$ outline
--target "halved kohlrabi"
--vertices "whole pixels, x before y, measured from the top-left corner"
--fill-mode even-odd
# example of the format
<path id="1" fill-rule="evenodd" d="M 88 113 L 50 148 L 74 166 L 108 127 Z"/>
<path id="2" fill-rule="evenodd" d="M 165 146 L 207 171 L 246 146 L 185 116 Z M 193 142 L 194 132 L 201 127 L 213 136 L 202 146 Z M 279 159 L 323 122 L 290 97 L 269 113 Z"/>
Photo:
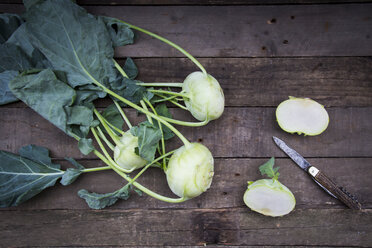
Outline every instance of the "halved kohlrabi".
<path id="1" fill-rule="evenodd" d="M 259 167 L 259 169 L 262 175 L 266 175 L 272 179 L 261 179 L 254 182 L 248 182 L 248 187 L 243 197 L 245 204 L 252 210 L 265 215 L 274 217 L 281 216 L 285 215 L 289 213 L 294 209 L 296 202 L 295 198 L 291 191 L 284 185 L 278 181 L 279 173 L 278 171 L 279 167 L 274 168 L 274 159 L 273 157 L 268 161 Z"/>
<path id="2" fill-rule="evenodd" d="M 276 115 L 277 121 L 280 127 L 285 131 L 291 133 L 295 133 L 308 135 L 313 136 L 318 135 L 325 131 L 329 123 L 329 117 L 327 112 L 323 106 L 315 101 L 311 99 L 307 98 L 301 98 L 289 97 L 289 99 L 284 101 L 280 103 L 276 110 Z"/>

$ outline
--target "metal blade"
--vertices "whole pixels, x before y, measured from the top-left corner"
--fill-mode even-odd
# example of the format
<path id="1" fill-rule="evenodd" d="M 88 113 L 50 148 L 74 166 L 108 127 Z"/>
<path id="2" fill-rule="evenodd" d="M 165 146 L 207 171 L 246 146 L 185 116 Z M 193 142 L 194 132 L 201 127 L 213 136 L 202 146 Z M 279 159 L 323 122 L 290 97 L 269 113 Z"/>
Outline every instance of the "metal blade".
<path id="1" fill-rule="evenodd" d="M 276 137 L 272 136 L 274 141 L 282 151 L 283 151 L 300 167 L 307 172 L 309 167 L 312 165 L 304 158 L 298 153 L 294 150 L 286 145 L 285 142 Z"/>

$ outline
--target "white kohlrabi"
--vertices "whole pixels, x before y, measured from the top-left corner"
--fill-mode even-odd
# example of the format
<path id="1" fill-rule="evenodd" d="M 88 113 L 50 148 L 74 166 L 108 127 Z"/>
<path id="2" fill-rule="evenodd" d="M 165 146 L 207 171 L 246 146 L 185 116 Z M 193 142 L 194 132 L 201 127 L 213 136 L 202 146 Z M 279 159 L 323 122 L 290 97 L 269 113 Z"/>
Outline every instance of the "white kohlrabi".
<path id="1" fill-rule="evenodd" d="M 146 164 L 146 160 L 142 158 L 138 155 L 135 152 L 135 148 L 138 147 L 138 137 L 133 136 L 130 132 L 131 131 L 126 131 L 122 136 L 117 144 L 114 149 L 114 159 L 117 164 L 124 169 L 132 171 L 133 170 L 141 168 L 145 166 Z"/>
<path id="2" fill-rule="evenodd" d="M 329 121 L 329 117 L 327 112 L 323 106 L 315 101 L 311 99 L 307 98 L 301 98 L 289 97 L 290 99 L 282 102 L 277 108 L 276 112 L 276 116 L 279 126 L 285 131 L 291 133 L 295 133 L 309 135 L 317 135 L 323 132 L 327 128 Z"/>
<path id="3" fill-rule="evenodd" d="M 224 110 L 224 96 L 223 91 L 218 82 L 213 76 L 199 71 L 191 73 L 187 76 L 183 83 L 182 91 L 188 96 L 183 99 L 187 108 L 195 118 L 201 121 L 208 120 L 213 120 L 219 118 L 222 114 Z"/>
<path id="4" fill-rule="evenodd" d="M 173 193 L 181 197 L 188 198 L 192 198 L 197 196 L 206 191 L 210 187 L 214 173 L 214 161 L 211 152 L 204 145 L 197 143 L 192 143 L 182 146 L 181 148 L 177 149 L 170 159 L 166 171 L 165 171 L 168 184 Z"/>
<path id="5" fill-rule="evenodd" d="M 245 204 L 252 210 L 265 215 L 274 217 L 278 216 L 282 216 L 287 214 L 291 212 L 294 208 L 296 203 L 295 198 L 291 191 L 285 186 L 278 181 L 279 174 L 278 171 L 279 167 L 273 169 L 274 162 L 274 158 L 272 158 L 267 162 L 258 168 L 262 174 L 271 177 L 271 179 L 264 179 L 258 180 L 254 182 L 248 182 L 248 187 L 243 197 Z"/>

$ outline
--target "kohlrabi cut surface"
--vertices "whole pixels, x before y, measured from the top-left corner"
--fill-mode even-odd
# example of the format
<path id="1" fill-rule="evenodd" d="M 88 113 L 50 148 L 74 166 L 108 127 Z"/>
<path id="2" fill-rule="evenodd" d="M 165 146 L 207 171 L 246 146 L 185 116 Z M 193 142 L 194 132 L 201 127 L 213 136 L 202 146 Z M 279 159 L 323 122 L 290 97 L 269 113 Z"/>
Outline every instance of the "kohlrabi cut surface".
<path id="1" fill-rule="evenodd" d="M 311 99 L 307 98 L 298 98 L 290 97 L 289 99 L 284 101 L 277 107 L 276 112 L 276 116 L 279 126 L 285 131 L 291 133 L 295 133 L 309 135 L 313 136 L 318 135 L 325 131 L 328 125 L 329 121 L 329 117 L 327 112 L 323 106 L 315 101 Z"/>
<path id="2" fill-rule="evenodd" d="M 252 210 L 262 214 L 268 216 L 276 217 L 285 215 L 289 213 L 294 209 L 296 202 L 295 198 L 291 191 L 284 185 L 278 181 L 279 173 L 278 171 L 279 167 L 274 168 L 274 158 L 272 158 L 264 164 L 259 167 L 259 169 L 262 175 L 266 175 L 272 179 L 261 179 L 254 182 L 248 182 L 248 187 L 243 197 L 245 204 Z"/>

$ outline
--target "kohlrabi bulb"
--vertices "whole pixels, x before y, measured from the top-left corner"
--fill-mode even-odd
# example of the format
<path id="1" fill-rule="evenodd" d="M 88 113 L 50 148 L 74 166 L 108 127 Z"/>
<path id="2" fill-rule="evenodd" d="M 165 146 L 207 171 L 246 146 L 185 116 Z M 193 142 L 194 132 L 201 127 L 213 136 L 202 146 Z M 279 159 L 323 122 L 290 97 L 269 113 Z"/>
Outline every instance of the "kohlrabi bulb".
<path id="1" fill-rule="evenodd" d="M 276 217 L 285 215 L 289 213 L 294 209 L 296 202 L 295 198 L 291 191 L 284 185 L 277 180 L 269 179 L 261 179 L 249 184 L 248 188 L 245 193 L 243 199 L 246 205 L 253 210 L 264 215 Z"/>
<path id="2" fill-rule="evenodd" d="M 199 71 L 191 73 L 187 76 L 183 83 L 182 89 L 188 97 L 184 99 L 186 106 L 193 116 L 200 121 L 209 120 L 213 120 L 219 118 L 222 114 L 224 110 L 224 96 L 223 91 L 218 82 L 214 77 L 208 74 L 207 75 Z"/>
<path id="3" fill-rule="evenodd" d="M 133 170 L 144 167 L 146 164 L 148 162 L 135 153 L 135 148 L 138 147 L 138 138 L 134 136 L 129 132 L 129 131 L 124 133 L 120 139 L 120 144 L 117 144 L 114 150 L 114 159 L 118 165 L 124 169 L 129 170 Z"/>
<path id="4" fill-rule="evenodd" d="M 211 152 L 204 145 L 197 143 L 192 143 L 176 150 L 170 159 L 166 171 L 166 176 L 168 184 L 173 193 L 180 197 L 191 198 L 195 197 L 206 191 L 210 187 L 214 173 L 214 161 Z"/>

